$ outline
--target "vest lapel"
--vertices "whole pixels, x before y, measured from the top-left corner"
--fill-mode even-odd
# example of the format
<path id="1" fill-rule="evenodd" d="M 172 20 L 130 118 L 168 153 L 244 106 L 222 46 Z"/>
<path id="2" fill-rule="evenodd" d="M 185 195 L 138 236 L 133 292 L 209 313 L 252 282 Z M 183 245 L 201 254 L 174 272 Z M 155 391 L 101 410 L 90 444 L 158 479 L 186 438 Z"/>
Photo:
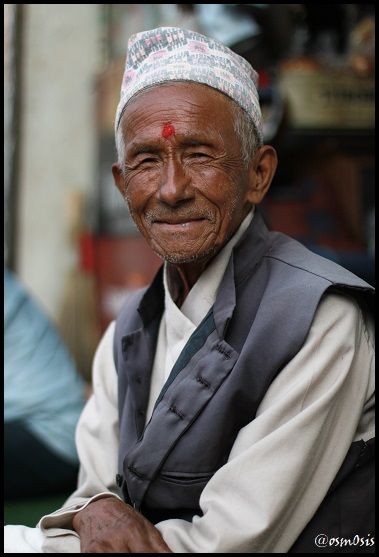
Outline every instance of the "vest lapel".
<path id="1" fill-rule="evenodd" d="M 223 310 L 215 313 L 211 310 L 189 340 L 182 352 L 159 396 L 152 416 L 144 431 L 143 436 L 125 458 L 123 468 L 130 495 L 136 507 L 139 508 L 150 483 L 179 439 L 197 418 L 230 373 L 238 357 L 238 353 L 220 336 L 219 331 L 224 331 L 233 313 L 235 304 L 235 295 L 233 269 L 233 261 L 231 260 L 226 271 L 228 287 L 225 291 Z"/>
<path id="2" fill-rule="evenodd" d="M 156 475 L 167 456 L 173 449 L 176 443 L 196 419 L 231 371 L 239 355 L 224 341 L 219 338 L 215 328 L 207 339 L 202 347 L 176 376 L 165 392 L 154 410 L 152 417 L 145 429 L 143 437 L 129 453 L 124 462 L 124 475 L 127 481 L 129 493 L 138 509 L 149 484 Z"/>
<path id="3" fill-rule="evenodd" d="M 136 441 L 141 435 L 145 424 L 146 410 L 148 402 L 150 387 L 151 373 L 155 352 L 160 321 L 164 305 L 164 295 L 162 275 L 162 267 L 158 272 L 153 282 L 144 295 L 138 307 L 138 312 L 142 323 L 141 327 L 124 335 L 121 340 L 122 366 L 122 372 L 118 374 L 120 379 L 127 378 L 127 387 L 130 392 L 134 415 L 135 429 L 135 437 Z M 118 384 L 121 394 L 125 394 L 126 386 Z M 125 399 L 120 399 L 121 406 L 125 405 Z M 129 412 L 125 412 L 125 416 L 130 416 Z M 120 428 L 123 429 L 124 424 L 120 423 Z"/>
<path id="4" fill-rule="evenodd" d="M 136 440 L 141 436 L 145 424 L 146 410 L 148 402 L 150 386 L 151 374 L 160 320 L 160 315 L 145 328 L 139 329 L 124 336 L 122 340 L 123 346 L 123 365 L 127 368 L 128 385 L 133 403 L 134 409 L 134 416 L 136 431 Z"/>

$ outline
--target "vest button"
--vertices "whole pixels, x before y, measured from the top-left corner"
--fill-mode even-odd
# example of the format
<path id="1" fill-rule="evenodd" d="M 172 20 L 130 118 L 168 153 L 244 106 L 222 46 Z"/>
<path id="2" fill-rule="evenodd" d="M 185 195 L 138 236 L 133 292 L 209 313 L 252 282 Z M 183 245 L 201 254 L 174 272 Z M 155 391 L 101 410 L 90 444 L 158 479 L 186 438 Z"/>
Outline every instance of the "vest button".
<path id="1" fill-rule="evenodd" d="M 183 414 L 179 411 L 178 410 L 176 407 L 177 406 L 173 406 L 169 407 L 169 410 L 174 413 L 181 419 L 185 418 L 184 417 Z"/>
<path id="2" fill-rule="evenodd" d="M 119 487 L 121 487 L 123 482 L 123 478 L 122 475 L 118 474 L 116 474 L 116 485 Z"/>

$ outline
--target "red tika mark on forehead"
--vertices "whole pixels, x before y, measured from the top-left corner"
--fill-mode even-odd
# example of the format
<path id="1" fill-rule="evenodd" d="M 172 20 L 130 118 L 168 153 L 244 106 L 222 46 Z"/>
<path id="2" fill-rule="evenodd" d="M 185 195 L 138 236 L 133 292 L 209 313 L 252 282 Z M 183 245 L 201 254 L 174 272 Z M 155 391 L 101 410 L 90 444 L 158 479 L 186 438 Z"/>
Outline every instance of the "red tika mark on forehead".
<path id="1" fill-rule="evenodd" d="M 165 124 L 162 131 L 162 137 L 167 139 L 168 138 L 174 134 L 175 134 L 175 130 L 173 126 L 170 124 Z"/>

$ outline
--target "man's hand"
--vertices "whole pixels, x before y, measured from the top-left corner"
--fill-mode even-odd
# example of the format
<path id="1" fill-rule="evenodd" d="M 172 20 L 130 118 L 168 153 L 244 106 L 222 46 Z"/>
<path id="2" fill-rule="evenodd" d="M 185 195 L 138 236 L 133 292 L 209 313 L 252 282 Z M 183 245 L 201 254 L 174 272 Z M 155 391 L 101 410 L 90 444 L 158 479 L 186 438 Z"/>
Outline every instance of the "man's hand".
<path id="1" fill-rule="evenodd" d="M 158 530 L 149 521 L 127 504 L 113 497 L 107 497 L 95 501 L 76 514 L 73 520 L 73 527 L 80 537 L 80 547 L 82 553 L 166 553 L 171 552 Z"/>

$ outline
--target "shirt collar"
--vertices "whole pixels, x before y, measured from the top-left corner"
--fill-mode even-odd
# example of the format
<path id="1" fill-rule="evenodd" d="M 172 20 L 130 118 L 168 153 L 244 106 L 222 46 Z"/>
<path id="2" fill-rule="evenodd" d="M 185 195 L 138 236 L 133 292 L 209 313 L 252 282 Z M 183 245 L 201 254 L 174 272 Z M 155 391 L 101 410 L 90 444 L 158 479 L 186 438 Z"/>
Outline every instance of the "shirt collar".
<path id="1" fill-rule="evenodd" d="M 246 231 L 250 224 L 254 216 L 254 207 L 245 218 L 233 236 L 217 255 L 215 256 L 189 292 L 181 308 L 178 308 L 172 298 L 168 288 L 167 271 L 167 266 L 165 262 L 164 270 L 165 308 L 178 319 L 182 313 L 183 319 L 183 326 L 191 324 L 196 327 L 200 324 L 202 320 L 214 303 L 218 289 L 227 266 L 233 249 Z"/>

